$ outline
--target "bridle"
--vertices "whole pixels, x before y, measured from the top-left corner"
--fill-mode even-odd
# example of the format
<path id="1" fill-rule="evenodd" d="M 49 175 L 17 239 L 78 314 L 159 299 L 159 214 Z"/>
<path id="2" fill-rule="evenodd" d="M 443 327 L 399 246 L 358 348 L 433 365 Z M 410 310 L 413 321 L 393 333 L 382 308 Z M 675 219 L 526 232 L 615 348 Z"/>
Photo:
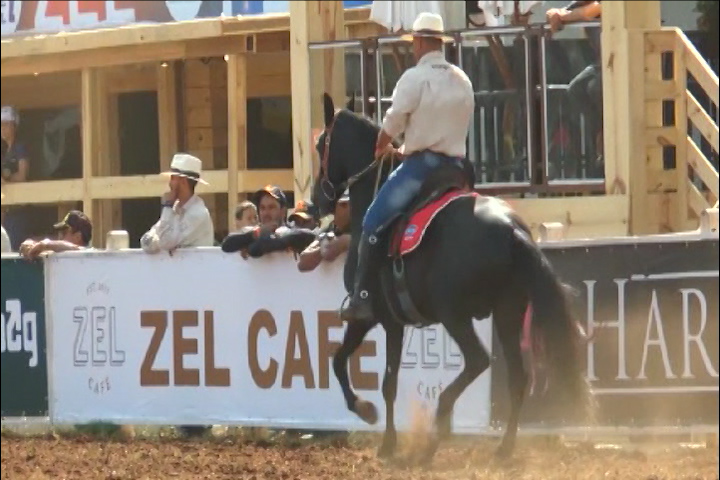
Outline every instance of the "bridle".
<path id="1" fill-rule="evenodd" d="M 337 186 L 329 179 L 328 169 L 329 163 L 329 156 L 332 132 L 337 118 L 341 111 L 337 109 L 330 123 L 324 130 L 325 136 L 324 149 L 321 161 L 322 176 L 320 185 L 320 189 L 325 197 L 331 202 L 336 200 L 337 196 L 337 192 L 343 192 L 349 188 L 367 173 L 373 169 L 379 166 L 390 156 L 394 164 L 395 155 L 390 154 L 386 154 L 376 157 L 372 162 L 359 172 L 353 175 L 341 184 Z M 381 169 L 378 168 L 375 189 L 375 194 L 377 194 L 380 179 Z M 326 184 L 330 189 L 330 195 L 327 191 Z"/>

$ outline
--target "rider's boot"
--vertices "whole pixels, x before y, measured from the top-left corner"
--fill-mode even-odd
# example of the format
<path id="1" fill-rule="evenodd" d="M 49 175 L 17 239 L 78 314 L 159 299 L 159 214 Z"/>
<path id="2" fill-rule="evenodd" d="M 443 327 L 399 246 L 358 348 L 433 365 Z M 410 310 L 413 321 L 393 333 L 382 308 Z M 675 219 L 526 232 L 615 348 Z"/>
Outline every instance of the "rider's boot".
<path id="1" fill-rule="evenodd" d="M 341 319 L 345 321 L 360 321 L 373 319 L 372 304 L 367 284 L 371 266 L 373 259 L 375 243 L 377 242 L 376 236 L 363 233 L 360 239 L 358 249 L 358 262 L 352 295 L 346 308 L 340 312 Z"/>

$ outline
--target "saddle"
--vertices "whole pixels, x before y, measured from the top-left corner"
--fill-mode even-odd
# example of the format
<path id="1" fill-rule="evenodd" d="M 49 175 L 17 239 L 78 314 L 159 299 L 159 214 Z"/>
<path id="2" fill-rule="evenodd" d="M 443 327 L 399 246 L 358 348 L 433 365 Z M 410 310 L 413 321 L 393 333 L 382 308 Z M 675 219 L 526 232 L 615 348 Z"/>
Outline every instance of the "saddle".
<path id="1" fill-rule="evenodd" d="M 401 247 L 403 238 L 417 237 L 417 242 L 419 245 L 423 232 L 419 227 L 429 225 L 433 217 L 449 203 L 463 194 L 471 192 L 474 185 L 474 172 L 471 164 L 464 159 L 461 166 L 455 163 L 448 162 L 437 168 L 424 183 L 416 197 L 400 216 L 390 224 L 388 230 L 391 236 L 388 253 L 392 258 L 406 254 Z M 412 221 L 419 216 L 422 221 L 418 222 Z M 440 201 L 447 198 L 448 202 Z"/>

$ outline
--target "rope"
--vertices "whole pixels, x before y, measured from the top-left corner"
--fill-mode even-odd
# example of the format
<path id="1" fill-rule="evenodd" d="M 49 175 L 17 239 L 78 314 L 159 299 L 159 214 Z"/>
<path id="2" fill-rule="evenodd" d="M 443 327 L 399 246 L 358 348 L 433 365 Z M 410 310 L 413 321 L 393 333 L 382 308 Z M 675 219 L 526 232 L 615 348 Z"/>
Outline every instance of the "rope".
<path id="1" fill-rule="evenodd" d="M 379 185 L 382 174 L 383 165 L 389 156 L 390 159 L 390 168 L 392 172 L 395 161 L 395 155 L 391 152 L 387 152 L 376 158 L 376 162 L 378 163 L 378 167 L 376 175 L 376 179 L 374 189 L 374 193 L 373 198 L 376 198 L 379 190 Z"/>

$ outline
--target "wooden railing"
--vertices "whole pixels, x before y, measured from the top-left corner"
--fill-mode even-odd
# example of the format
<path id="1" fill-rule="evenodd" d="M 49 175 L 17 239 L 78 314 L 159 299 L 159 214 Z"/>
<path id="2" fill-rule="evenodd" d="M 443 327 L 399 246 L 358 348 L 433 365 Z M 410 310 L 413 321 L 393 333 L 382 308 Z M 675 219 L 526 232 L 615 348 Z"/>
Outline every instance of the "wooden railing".
<path id="1" fill-rule="evenodd" d="M 716 116 L 718 105 L 718 77 L 683 32 L 675 27 L 645 33 L 645 60 L 646 84 L 645 93 L 647 122 L 646 135 L 647 151 L 648 193 L 676 192 L 673 205 L 676 230 L 694 229 L 703 211 L 716 205 L 720 195 L 717 163 L 718 145 L 718 122 L 711 115 L 713 108 L 702 104 L 689 89 L 689 83 L 694 81 L 706 98 L 700 99 L 712 104 Z M 697 143 L 694 137 L 701 137 L 707 142 L 704 146 Z"/>

